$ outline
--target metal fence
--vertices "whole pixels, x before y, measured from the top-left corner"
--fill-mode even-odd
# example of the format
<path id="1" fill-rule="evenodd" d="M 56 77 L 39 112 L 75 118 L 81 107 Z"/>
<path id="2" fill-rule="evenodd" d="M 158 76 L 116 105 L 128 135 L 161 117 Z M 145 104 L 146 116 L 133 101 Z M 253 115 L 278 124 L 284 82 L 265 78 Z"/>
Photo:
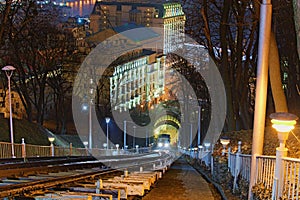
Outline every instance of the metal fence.
<path id="1" fill-rule="evenodd" d="M 49 157 L 54 156 L 58 157 L 63 156 L 85 156 L 92 155 L 96 157 L 107 156 L 112 156 L 116 155 L 127 154 L 142 153 L 149 152 L 149 148 L 141 148 L 129 149 L 125 151 L 122 149 L 104 149 L 94 148 L 90 149 L 84 148 L 73 148 L 71 143 L 69 147 L 49 146 L 45 146 L 26 144 L 24 142 L 21 144 L 14 143 L 14 154 L 16 158 L 37 157 Z M 12 147 L 11 143 L 4 142 L 0 142 L 0 158 L 12 158 Z"/>
<path id="2" fill-rule="evenodd" d="M 274 175 L 275 169 L 275 165 L 276 157 L 274 156 L 268 156 L 262 155 L 264 156 L 257 156 L 256 159 L 256 169 L 255 184 L 262 183 L 267 189 L 271 189 L 273 186 Z"/>
<path id="3" fill-rule="evenodd" d="M 283 167 L 282 174 L 282 180 L 281 180 L 283 184 L 282 188 L 277 188 L 280 192 L 282 199 L 300 200 L 300 159 L 284 157 L 282 163 Z M 251 160 L 251 155 L 242 154 L 239 145 L 238 151 L 234 153 L 230 152 L 226 152 L 223 156 L 227 156 L 228 160 L 227 161 L 228 169 L 231 174 L 233 178 L 233 191 L 239 187 L 237 183 L 239 179 L 243 179 L 245 181 L 249 183 L 250 182 Z M 275 184 L 274 186 L 274 176 L 276 160 L 276 156 L 270 156 L 262 155 L 256 157 L 256 165 L 255 184 L 264 185 L 265 188 L 270 190 L 275 189 L 272 187 L 279 187 Z M 195 159 L 207 160 L 214 159 L 211 156 L 211 152 L 209 153 L 191 151 L 185 150 L 181 150 L 181 153 L 188 155 Z M 213 175 L 213 167 L 211 167 L 212 171 L 211 172 Z M 275 183 L 279 181 L 278 179 Z M 213 161 L 210 162 L 213 164 Z"/>
<path id="4" fill-rule="evenodd" d="M 284 174 L 283 179 L 283 185 L 282 192 L 283 190 L 282 197 L 284 199 L 298 200 L 300 195 L 300 159 L 284 158 L 283 159 Z"/>

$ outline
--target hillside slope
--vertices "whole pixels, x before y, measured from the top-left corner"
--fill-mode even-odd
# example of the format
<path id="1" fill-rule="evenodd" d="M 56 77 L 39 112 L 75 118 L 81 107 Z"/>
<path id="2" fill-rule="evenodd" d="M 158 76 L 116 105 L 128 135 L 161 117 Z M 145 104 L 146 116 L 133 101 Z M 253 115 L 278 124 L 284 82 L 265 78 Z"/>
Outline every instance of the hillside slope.
<path id="1" fill-rule="evenodd" d="M 26 120 L 13 119 L 13 124 L 14 142 L 17 143 L 21 143 L 23 137 L 25 139 L 25 143 L 29 144 L 44 145 L 49 145 L 48 137 L 45 130 L 41 127 L 35 123 L 31 123 Z M 3 142 L 10 142 L 10 138 L 9 119 L 1 118 L 0 119 L 0 141 Z"/>

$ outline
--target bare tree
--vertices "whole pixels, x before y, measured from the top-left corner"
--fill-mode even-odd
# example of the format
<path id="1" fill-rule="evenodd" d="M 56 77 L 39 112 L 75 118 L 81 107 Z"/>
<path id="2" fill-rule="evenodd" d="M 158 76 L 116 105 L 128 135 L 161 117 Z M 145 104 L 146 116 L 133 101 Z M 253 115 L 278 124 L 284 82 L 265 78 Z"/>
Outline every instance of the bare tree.
<path id="1" fill-rule="evenodd" d="M 63 30 L 59 28 L 59 11 L 54 7 L 50 5 L 41 7 L 34 1 L 22 1 L 14 5 L 13 13 L 7 22 L 7 35 L 5 35 L 3 48 L 5 52 L 4 58 L 6 63 L 9 63 L 16 67 L 16 71 L 14 78 L 15 87 L 19 93 L 25 109 L 29 121 L 35 120 L 38 124 L 43 124 L 45 112 L 49 98 L 50 93 L 47 89 L 47 82 L 51 76 L 57 74 L 58 70 L 57 66 L 61 66 L 64 62 L 64 60 L 70 51 L 68 41 L 68 36 Z"/>
<path id="2" fill-rule="evenodd" d="M 253 87 L 255 74 L 257 54 L 257 26 L 258 22 L 257 11 L 255 8 L 255 1 L 249 0 L 244 1 L 230 0 L 219 1 L 209 0 L 198 1 L 190 0 L 186 0 L 184 6 L 187 16 L 187 21 L 186 30 L 189 35 L 201 44 L 206 46 L 210 56 L 215 62 L 219 69 L 224 81 L 228 103 L 225 130 L 230 130 L 249 129 L 251 124 L 253 111 Z"/>

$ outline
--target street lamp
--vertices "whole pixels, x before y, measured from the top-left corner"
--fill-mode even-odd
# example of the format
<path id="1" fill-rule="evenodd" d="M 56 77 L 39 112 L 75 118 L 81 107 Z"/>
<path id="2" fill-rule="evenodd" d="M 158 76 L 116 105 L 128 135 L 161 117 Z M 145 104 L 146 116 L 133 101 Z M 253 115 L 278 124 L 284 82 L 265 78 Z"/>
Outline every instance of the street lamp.
<path id="1" fill-rule="evenodd" d="M 226 147 L 230 142 L 230 140 L 228 139 L 221 138 L 220 141 L 221 145 L 222 143 L 223 148 L 222 152 L 222 156 L 224 156 L 226 152 Z"/>
<path id="2" fill-rule="evenodd" d="M 86 157 L 88 154 L 88 147 L 87 149 L 88 145 L 88 141 L 83 141 L 83 143 L 85 147 L 86 153 Z"/>
<path id="3" fill-rule="evenodd" d="M 209 151 L 209 148 L 211 144 L 208 142 L 206 142 L 204 143 L 205 151 Z"/>
<path id="4" fill-rule="evenodd" d="M 199 146 L 201 143 L 201 108 L 202 110 L 201 105 L 199 105 L 198 108 L 198 138 L 197 145 Z"/>
<path id="5" fill-rule="evenodd" d="M 271 121 L 273 125 L 271 126 L 277 131 L 278 137 L 280 143 L 279 147 L 276 148 L 276 160 L 275 167 L 274 180 L 272 192 L 272 199 L 276 199 L 282 196 L 283 178 L 282 180 L 283 176 L 282 170 L 283 172 L 282 157 L 288 156 L 287 155 L 288 148 L 285 148 L 285 143 L 288 138 L 289 133 L 294 127 L 298 118 L 297 116 L 289 113 L 283 112 L 279 112 L 277 113 L 273 113 L 270 115 Z"/>
<path id="6" fill-rule="evenodd" d="M 55 139 L 54 137 L 48 137 L 48 139 L 51 144 L 50 143 L 51 152 L 51 156 L 54 157 L 54 144 L 53 143 Z"/>
<path id="7" fill-rule="evenodd" d="M 105 118 L 106 122 L 106 145 L 107 143 L 106 149 L 110 148 L 109 147 L 108 138 L 109 138 L 108 131 L 108 125 L 110 121 L 110 118 L 108 117 Z"/>
<path id="8" fill-rule="evenodd" d="M 13 127 L 12 116 L 11 99 L 11 94 L 10 79 L 13 73 L 13 71 L 16 69 L 12 66 L 6 66 L 1 69 L 4 71 L 5 71 L 5 73 L 8 79 L 9 98 L 9 102 L 10 116 L 10 130 L 11 146 L 12 154 L 12 158 L 15 158 L 14 147 L 14 140 Z"/>
<path id="9" fill-rule="evenodd" d="M 126 124 L 126 120 L 124 120 L 124 128 L 123 135 L 124 133 L 123 138 L 123 142 L 124 150 L 128 149 L 127 148 L 126 141 L 126 128 L 127 128 Z"/>
<path id="10" fill-rule="evenodd" d="M 199 145 L 198 148 L 198 158 L 202 159 L 203 150 L 203 146 L 201 145 Z"/>
<path id="11" fill-rule="evenodd" d="M 133 140 L 133 144 L 132 148 L 136 147 L 135 146 L 135 136 L 136 126 L 133 126 L 133 134 L 134 132 Z"/>

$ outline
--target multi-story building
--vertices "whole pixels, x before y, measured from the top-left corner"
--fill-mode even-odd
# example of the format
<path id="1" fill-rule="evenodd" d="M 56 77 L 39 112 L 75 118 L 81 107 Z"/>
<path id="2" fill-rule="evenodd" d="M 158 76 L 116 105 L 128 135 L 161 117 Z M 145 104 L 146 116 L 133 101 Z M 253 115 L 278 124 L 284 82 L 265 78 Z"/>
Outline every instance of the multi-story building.
<path id="1" fill-rule="evenodd" d="M 183 43 L 182 41 L 184 32 L 185 18 L 182 8 L 180 3 L 171 3 L 167 1 L 145 1 L 141 2 L 125 0 L 116 2 L 117 1 L 97 1 L 93 10 L 90 17 L 90 29 L 95 33 L 102 31 L 106 29 L 113 29 L 116 27 L 121 26 L 128 23 L 133 23 L 147 27 L 154 27 L 163 28 L 164 33 L 164 41 L 163 52 L 168 53 L 177 49 L 180 48 Z"/>
<path id="2" fill-rule="evenodd" d="M 126 62 L 118 64 L 114 69 L 113 75 L 110 78 L 110 94 L 111 104 L 114 110 L 125 111 L 134 107 L 140 104 L 150 103 L 152 101 L 160 97 L 164 93 L 165 81 L 165 56 L 157 54 L 156 52 L 148 50 L 141 50 L 138 52 L 138 56 Z"/>
<path id="3" fill-rule="evenodd" d="M 24 107 L 21 101 L 21 99 L 18 93 L 14 91 L 11 91 L 11 101 L 12 99 L 11 106 L 12 110 L 13 118 L 21 119 L 26 117 L 26 112 Z M 10 111 L 10 107 L 9 103 L 8 98 L 9 97 L 8 90 L 0 89 L 0 112 L 3 116 L 5 118 L 9 118 Z"/>

